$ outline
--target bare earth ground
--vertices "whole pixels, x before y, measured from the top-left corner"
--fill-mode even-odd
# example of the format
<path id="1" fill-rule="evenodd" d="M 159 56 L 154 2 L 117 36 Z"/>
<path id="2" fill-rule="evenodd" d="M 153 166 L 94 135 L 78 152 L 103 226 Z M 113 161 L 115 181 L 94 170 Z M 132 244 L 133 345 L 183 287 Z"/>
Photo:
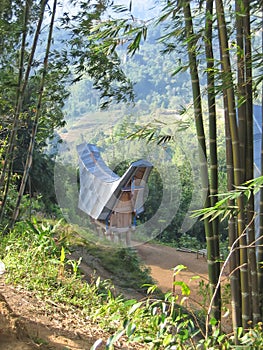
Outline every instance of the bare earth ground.
<path id="1" fill-rule="evenodd" d="M 41 301 L 34 294 L 5 284 L 4 277 L 0 277 L 0 293 L 5 297 L 0 299 L 0 350 L 29 350 L 33 349 L 56 350 L 88 350 L 97 339 L 101 338 L 105 340 L 109 336 L 88 320 L 81 319 L 81 311 L 77 312 L 73 309 L 69 307 L 62 307 L 52 302 L 52 295 L 49 300 Z M 136 246 L 136 249 L 143 262 L 151 269 L 152 276 L 163 291 L 167 291 L 172 289 L 173 276 L 173 268 L 178 265 L 183 265 L 187 266 L 187 270 L 182 271 L 176 278 L 177 281 L 183 281 L 191 287 L 191 300 L 202 302 L 202 298 L 198 293 L 198 285 L 200 280 L 191 280 L 192 277 L 198 275 L 203 279 L 207 280 L 207 265 L 204 257 L 197 258 L 196 254 L 178 251 L 174 248 L 160 245 L 148 244 Z M 86 256 L 83 251 L 76 251 L 71 258 L 77 258 L 80 256 L 84 256 L 80 267 L 87 277 L 96 269 L 98 275 L 102 275 L 103 278 L 111 278 L 112 276 L 107 275 L 107 271 L 90 261 L 90 256 Z M 143 347 L 132 345 L 127 346 L 124 341 L 119 344 L 119 349 L 143 349 Z M 141 298 L 138 293 L 129 290 L 126 296 L 130 297 Z M 180 295 L 180 288 L 176 287 L 175 293 Z M 99 349 L 105 348 L 105 342 L 98 348 Z"/>
<path id="2" fill-rule="evenodd" d="M 162 245 L 148 244 L 146 244 L 136 247 L 138 254 L 143 262 L 151 269 L 151 275 L 163 292 L 171 291 L 173 287 L 173 271 L 176 266 L 183 265 L 187 267 L 187 268 L 181 271 L 176 277 L 176 281 L 183 281 L 191 288 L 190 300 L 197 302 L 202 302 L 202 297 L 198 294 L 199 287 L 199 283 L 201 279 L 207 282 L 208 277 L 207 274 L 207 265 L 206 258 L 199 255 L 197 259 L 197 254 L 179 251 L 174 248 Z M 181 295 L 181 288 L 177 285 L 174 291 L 176 295 Z M 201 278 L 194 278 L 198 276 Z"/>

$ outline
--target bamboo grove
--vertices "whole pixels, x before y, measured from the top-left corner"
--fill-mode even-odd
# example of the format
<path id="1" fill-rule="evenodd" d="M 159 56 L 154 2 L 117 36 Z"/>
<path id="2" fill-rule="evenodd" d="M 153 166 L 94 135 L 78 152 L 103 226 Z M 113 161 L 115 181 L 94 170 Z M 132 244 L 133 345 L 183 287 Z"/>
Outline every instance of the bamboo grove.
<path id="1" fill-rule="evenodd" d="M 253 106 L 256 98 L 262 94 L 262 52 L 263 42 L 259 40 L 262 29 L 262 2 L 241 0 L 231 1 L 216 0 L 198 1 L 182 1 L 163 1 L 155 18 L 148 21 L 137 19 L 131 14 L 132 0 L 129 9 L 125 10 L 124 6 L 114 7 L 119 16 L 111 17 L 108 21 L 96 22 L 93 28 L 92 37 L 102 49 L 111 54 L 121 43 L 125 43 L 128 54 L 134 55 L 141 45 L 152 25 L 164 28 L 163 33 L 158 40 L 164 44 L 163 53 L 167 55 L 176 51 L 180 57 L 175 72 L 186 69 L 190 72 L 193 103 L 193 113 L 199 145 L 200 164 L 206 208 L 214 207 L 217 200 L 218 188 L 217 122 L 219 106 L 223 105 L 225 125 L 225 150 L 228 190 L 232 191 L 253 177 Z M 262 200 L 260 210 L 260 231 L 256 233 L 254 222 L 254 198 L 252 194 L 247 201 L 243 194 L 234 199 L 229 199 L 228 208 L 237 208 L 236 215 L 228 216 L 228 238 L 231 249 L 230 263 L 231 304 L 233 329 L 240 327 L 247 329 L 249 325 L 258 323 L 263 317 L 262 260 Z M 216 288 L 220 273 L 220 238 L 218 232 L 218 217 L 212 222 L 207 216 L 204 220 L 206 234 L 210 291 L 213 303 L 209 316 L 221 321 L 221 305 L 220 286 Z M 205 133 L 204 124 L 208 120 L 209 128 L 208 134 Z M 207 77 L 205 87 L 200 82 L 204 75 Z"/>
<path id="2" fill-rule="evenodd" d="M 64 125 L 62 109 L 64 101 L 68 94 L 65 85 L 67 71 L 56 58 L 53 51 L 52 59 L 50 49 L 52 42 L 57 6 L 57 1 L 55 0 L 51 9 L 45 0 L 36 5 L 33 1 L 28 0 L 24 2 L 8 1 L 1 2 L 0 11 L 1 39 L 0 47 L 1 53 L 0 66 L 1 82 L 1 102 L 0 106 L 1 126 L 1 160 L 0 191 L 1 195 L 0 208 L 0 218 L 1 226 L 7 229 L 12 228 L 18 218 L 22 199 L 26 189 L 28 194 L 28 187 L 30 182 L 30 173 L 34 151 L 36 161 L 46 143 L 46 139 L 54 134 L 55 128 Z M 42 50 L 44 55 L 39 54 Z"/>

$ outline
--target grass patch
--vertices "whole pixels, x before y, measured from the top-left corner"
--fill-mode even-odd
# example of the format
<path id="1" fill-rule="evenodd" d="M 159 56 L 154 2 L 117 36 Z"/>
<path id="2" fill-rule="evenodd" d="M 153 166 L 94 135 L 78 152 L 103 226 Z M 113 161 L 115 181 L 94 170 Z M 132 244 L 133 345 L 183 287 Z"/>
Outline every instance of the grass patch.
<path id="1" fill-rule="evenodd" d="M 120 320 L 124 318 L 128 307 L 137 300 L 126 301 L 122 296 L 113 296 L 114 286 L 110 280 L 103 281 L 99 278 L 95 278 L 89 283 L 83 280 L 77 262 L 67 259 L 66 256 L 70 249 L 71 244 L 85 244 L 84 240 L 69 232 L 69 228 L 59 223 L 39 223 L 35 220 L 32 222 L 19 222 L 10 234 L 2 238 L 0 249 L 0 258 L 5 264 L 7 271 L 5 281 L 28 290 L 42 299 L 49 299 L 52 294 L 52 301 L 74 306 L 81 309 L 84 315 L 101 324 L 106 330 L 111 331 L 116 328 L 116 317 Z M 89 251 L 97 254 L 106 266 L 112 270 L 114 265 L 120 266 L 125 264 L 134 274 L 129 287 L 138 279 L 139 284 L 149 282 L 148 276 L 144 270 L 138 273 L 140 264 L 134 252 L 125 253 L 125 250 L 116 250 L 112 253 L 111 249 L 107 247 L 107 255 L 105 249 L 90 245 L 85 247 Z M 125 284 L 129 284 L 127 278 Z M 120 274 L 119 279 L 124 277 Z M 141 273 L 140 279 L 137 276 Z M 136 265 L 131 267 L 132 263 Z M 127 276 L 130 273 L 126 271 Z"/>
<path id="2" fill-rule="evenodd" d="M 131 288 L 135 289 L 139 291 L 147 290 L 141 286 L 145 284 L 154 284 L 153 280 L 150 275 L 150 270 L 142 264 L 136 252 L 133 248 L 111 247 L 105 247 L 95 246 L 89 245 L 86 250 L 95 257 L 99 259 L 101 266 L 114 276 L 119 286 L 127 288 Z"/>

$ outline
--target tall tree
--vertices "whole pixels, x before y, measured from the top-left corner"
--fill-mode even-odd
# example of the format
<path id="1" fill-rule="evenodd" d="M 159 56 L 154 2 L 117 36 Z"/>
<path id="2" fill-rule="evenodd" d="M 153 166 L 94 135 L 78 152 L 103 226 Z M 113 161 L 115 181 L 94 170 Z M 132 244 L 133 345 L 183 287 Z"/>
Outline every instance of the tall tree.
<path id="1" fill-rule="evenodd" d="M 0 190 L 4 189 L 4 195 L 2 199 L 1 206 L 0 215 L 1 221 L 2 219 L 7 199 L 12 172 L 13 154 L 15 139 L 17 132 L 18 126 L 18 122 L 21 109 L 23 78 L 24 63 L 26 48 L 26 41 L 28 33 L 28 27 L 30 7 L 30 1 L 27 1 L 23 10 L 22 13 L 24 13 L 24 19 L 23 19 L 21 32 L 22 32 L 21 42 L 21 46 L 19 64 L 19 71 L 17 81 L 16 101 L 15 112 L 13 119 L 12 127 L 10 137 L 8 141 L 8 147 L 5 153 L 5 158 L 0 178 Z M 7 173 L 6 183 L 5 181 L 6 173 Z M 4 14 L 4 11 L 1 13 Z"/>
<path id="2" fill-rule="evenodd" d="M 31 1 L 27 0 L 25 4 L 24 14 L 25 12 L 22 34 L 21 47 L 20 62 L 17 88 L 16 101 L 14 111 L 13 123 L 10 135 L 8 142 L 8 148 L 5 154 L 4 166 L 3 167 L 0 179 L 0 189 L 3 187 L 6 174 L 6 170 L 8 173 L 7 178 L 5 184 L 5 191 L 3 200 L 1 206 L 1 219 L 4 213 L 6 201 L 8 195 L 9 185 L 12 173 L 12 166 L 14 154 L 14 149 L 16 141 L 16 138 L 18 127 L 19 118 L 22 111 L 24 96 L 27 87 L 29 76 L 31 71 L 35 53 L 40 34 L 41 28 L 43 22 L 46 3 L 46 1 L 42 0 L 39 14 L 39 18 L 33 42 L 26 69 L 25 76 L 23 76 L 24 64 L 25 48 L 26 38 L 28 34 L 28 29 L 29 13 Z"/>
<path id="3" fill-rule="evenodd" d="M 48 35 L 46 48 L 45 55 L 43 63 L 42 77 L 40 82 L 39 91 L 39 95 L 35 112 L 35 117 L 33 123 L 31 134 L 30 142 L 28 148 L 26 162 L 18 194 L 18 196 L 14 210 L 12 219 L 11 224 L 11 228 L 13 227 L 17 219 L 19 214 L 19 210 L 21 202 L 25 189 L 32 163 L 34 147 L 35 145 L 38 126 L 41 112 L 43 94 L 45 83 L 48 67 L 48 63 L 50 51 L 51 44 L 53 35 L 53 31 L 55 18 L 57 5 L 57 0 L 54 0 L 53 4 L 53 8 L 50 23 L 50 27 Z"/>
<path id="4" fill-rule="evenodd" d="M 227 86 L 226 91 L 226 96 L 228 109 L 228 113 L 227 117 L 229 121 L 229 125 L 232 144 L 233 160 L 234 182 L 234 186 L 240 186 L 242 183 L 243 177 L 242 179 L 243 170 L 241 166 L 238 129 L 236 115 L 234 85 L 233 80 L 229 52 L 228 37 L 223 4 L 222 0 L 216 0 L 216 8 L 219 32 L 219 39 L 222 55 L 222 70 L 224 73 L 224 82 Z M 248 280 L 247 257 L 247 252 L 246 248 L 247 244 L 245 233 L 246 225 L 245 227 L 244 208 L 244 198 L 240 196 L 237 203 L 239 210 L 237 221 L 237 226 L 239 239 L 240 253 L 240 265 L 241 287 L 242 309 L 242 324 L 245 329 L 247 327 L 247 323 L 250 318 L 249 305 L 249 285 Z"/>
<path id="5" fill-rule="evenodd" d="M 244 55 L 243 55 L 245 79 L 244 83 L 245 89 L 244 94 L 245 98 L 246 118 L 246 138 L 245 157 L 246 161 L 245 166 L 245 180 L 251 180 L 254 176 L 254 158 L 253 135 L 253 91 L 252 82 L 253 78 L 252 73 L 252 55 L 250 13 L 251 12 L 250 3 L 248 0 L 244 0 L 243 4 L 244 12 L 243 21 L 244 35 L 243 33 L 244 41 Z M 249 275 L 251 288 L 252 310 L 252 318 L 254 325 L 261 320 L 261 314 L 259 310 L 258 268 L 256 253 L 256 247 L 255 222 L 254 217 L 255 213 L 254 202 L 255 200 L 254 195 L 252 192 L 247 204 L 247 220 L 248 226 L 247 230 L 248 252 L 248 257 Z"/>
<path id="6" fill-rule="evenodd" d="M 202 181 L 202 186 L 204 190 L 206 198 L 205 203 L 205 207 L 211 207 L 210 194 L 210 190 L 208 174 L 208 167 L 205 135 L 203 121 L 202 105 L 200 83 L 197 64 L 196 42 L 197 38 L 194 33 L 191 10 L 189 1 L 185 1 L 182 5 L 185 24 L 185 35 L 187 43 L 189 60 L 189 66 L 192 84 L 192 88 L 194 112 L 196 130 L 198 141 L 201 177 Z M 207 242 L 207 253 L 208 269 L 211 297 L 215 292 L 216 283 L 219 277 L 219 270 L 217 264 L 216 257 L 218 258 L 220 252 L 216 252 L 216 247 L 220 246 L 215 242 L 218 236 L 214 235 L 213 226 L 211 222 L 207 219 L 205 219 L 205 230 Z M 212 311 L 212 316 L 220 320 L 220 295 L 219 290 L 217 290 Z"/>
<path id="7" fill-rule="evenodd" d="M 45 29 L 42 24 L 47 13 L 48 6 L 47 1 L 36 2 L 29 0 L 23 2 L 14 2 L 11 13 L 2 23 L 2 40 L 5 45 L 0 47 L 2 54 L 0 60 L 0 75 L 8 77 L 9 81 L 1 80 L 0 119 L 5 128 L 0 138 L 5 138 L 5 147 L 2 153 L 1 187 L 5 191 L 1 192 L 1 219 L 6 223 L 6 215 L 11 209 L 6 204 L 16 201 L 12 190 L 12 201 L 10 202 L 9 189 L 11 178 L 15 173 L 23 173 L 26 160 L 26 149 L 29 145 L 30 140 L 29 133 L 37 145 L 38 153 L 44 147 L 47 138 L 52 138 L 55 128 L 64 125 L 62 109 L 65 99 L 68 95 L 66 84 L 69 71 L 66 60 L 53 53 L 49 72 L 45 66 L 45 61 L 43 69 L 36 54 L 43 51 L 42 39 L 45 35 Z M 33 117 L 38 107 L 38 121 L 34 123 Z M 22 182 L 24 186 L 29 185 L 25 176 Z M 21 180 L 16 177 L 16 186 L 21 184 Z M 38 131 L 33 127 L 40 123 L 41 127 Z M 27 166 L 27 176 L 31 167 Z M 45 80 L 39 77 L 44 74 Z M 49 46 L 52 41 L 49 37 Z M 34 154 L 31 149 L 31 157 Z M 8 62 L 12 62 L 11 66 Z"/>

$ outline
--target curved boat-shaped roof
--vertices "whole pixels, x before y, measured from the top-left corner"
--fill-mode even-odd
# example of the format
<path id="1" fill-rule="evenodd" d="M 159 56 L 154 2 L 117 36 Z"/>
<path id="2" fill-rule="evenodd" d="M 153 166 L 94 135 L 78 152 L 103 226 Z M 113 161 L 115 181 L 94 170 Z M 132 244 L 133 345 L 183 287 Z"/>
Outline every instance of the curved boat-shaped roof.
<path id="1" fill-rule="evenodd" d="M 139 160 L 131 164 L 130 166 L 122 177 L 120 177 L 111 170 L 105 163 L 101 157 L 98 148 L 94 145 L 85 143 L 76 147 L 79 155 L 80 185 L 79 202 L 79 208 L 93 218 L 99 220 L 106 220 L 117 205 L 121 195 L 125 191 L 136 191 L 133 210 L 139 213 L 144 210 L 143 205 L 144 200 L 143 196 L 144 188 L 153 165 L 149 162 L 145 160 Z M 135 186 L 134 177 L 137 181 Z M 137 175 L 135 175 L 140 173 L 139 179 Z M 140 184 L 138 187 L 138 179 Z"/>

